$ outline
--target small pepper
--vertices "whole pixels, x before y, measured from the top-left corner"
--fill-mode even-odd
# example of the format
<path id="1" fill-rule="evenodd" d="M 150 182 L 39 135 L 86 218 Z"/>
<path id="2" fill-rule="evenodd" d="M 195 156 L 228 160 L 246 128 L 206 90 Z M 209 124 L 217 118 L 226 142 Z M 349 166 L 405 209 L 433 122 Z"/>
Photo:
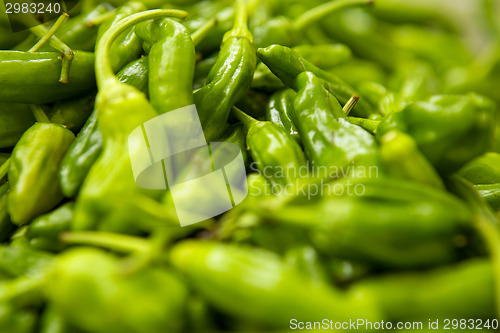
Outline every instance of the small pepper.
<path id="1" fill-rule="evenodd" d="M 484 97 L 471 93 L 464 96 L 435 96 L 423 102 L 412 103 L 399 112 L 388 115 L 382 120 L 377 129 L 377 138 L 381 137 L 390 130 L 397 129 L 412 136 L 421 152 L 436 168 L 440 173 L 449 173 L 457 170 L 474 158 L 487 151 L 493 140 L 494 122 L 493 118 L 494 110 L 494 104 Z"/>
<path id="2" fill-rule="evenodd" d="M 12 153 L 8 177 L 11 189 L 9 195 L 9 212 L 13 223 L 20 225 L 28 223 L 33 218 L 54 208 L 62 199 L 57 173 L 64 155 L 75 138 L 72 132 L 60 125 L 49 123 L 36 123 L 25 132 L 16 145 Z"/>
<path id="3" fill-rule="evenodd" d="M 352 294 L 342 292 L 322 283 L 313 282 L 287 266 L 278 256 L 270 252 L 258 249 L 214 242 L 185 241 L 175 245 L 171 253 L 172 264 L 189 278 L 194 288 L 209 301 L 212 306 L 240 319 L 261 324 L 265 328 L 282 328 L 289 327 L 291 317 L 301 321 L 317 321 L 327 318 L 337 321 L 349 320 L 354 313 L 369 320 L 379 319 L 378 309 L 375 305 L 375 299 L 365 297 L 364 293 Z"/>

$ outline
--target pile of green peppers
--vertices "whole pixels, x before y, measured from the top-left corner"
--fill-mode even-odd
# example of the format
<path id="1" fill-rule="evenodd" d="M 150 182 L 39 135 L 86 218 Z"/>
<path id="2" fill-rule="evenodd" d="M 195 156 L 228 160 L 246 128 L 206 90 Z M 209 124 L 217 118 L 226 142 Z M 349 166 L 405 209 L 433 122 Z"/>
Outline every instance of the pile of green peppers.
<path id="1" fill-rule="evenodd" d="M 31 333 L 289 332 L 294 330 L 376 331 L 384 327 L 399 332 L 498 331 L 500 316 L 500 112 L 500 2 L 492 0 L 434 1 L 406 0 L 141 0 L 119 1 L 83 0 L 57 20 L 12 33 L 8 14 L 0 12 L 0 332 Z M 246 169 L 248 195 L 230 211 L 195 224 L 181 228 L 171 190 L 147 190 L 136 185 L 130 159 L 129 134 L 150 119 L 195 104 L 206 141 L 239 145 Z M 180 171 L 188 175 L 197 172 L 195 164 L 187 162 Z M 184 191 L 182 200 L 195 200 L 199 193 Z"/>

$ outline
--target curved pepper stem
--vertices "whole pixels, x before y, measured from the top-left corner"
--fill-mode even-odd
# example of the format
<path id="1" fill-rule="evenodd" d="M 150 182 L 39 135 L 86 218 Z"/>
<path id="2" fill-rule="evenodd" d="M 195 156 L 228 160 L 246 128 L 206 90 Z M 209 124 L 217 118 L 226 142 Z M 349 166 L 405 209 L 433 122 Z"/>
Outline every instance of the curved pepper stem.
<path id="1" fill-rule="evenodd" d="M 342 9 L 362 5 L 372 5 L 375 0 L 335 0 L 316 7 L 308 11 L 303 14 L 295 21 L 294 26 L 295 30 L 300 30 L 330 14 Z"/>
<path id="2" fill-rule="evenodd" d="M 250 127 L 258 122 L 259 121 L 255 119 L 236 107 L 233 106 L 232 111 L 233 115 L 244 125 L 246 131 L 248 131 Z"/>
<path id="3" fill-rule="evenodd" d="M 74 244 L 82 244 L 102 247 L 116 251 L 128 253 L 130 252 L 147 253 L 151 251 L 151 245 L 148 241 L 143 239 L 143 238 L 119 234 L 96 231 L 74 231 L 72 232 L 65 232 L 60 235 L 60 240 L 65 243 Z"/>
<path id="4" fill-rule="evenodd" d="M 248 39 L 253 44 L 253 37 L 250 31 L 249 32 L 247 21 L 248 21 L 247 8 L 245 2 L 242 0 L 237 0 L 235 6 L 235 16 L 234 27 L 230 30 L 224 35 L 222 45 L 228 39 L 233 37 L 238 38 L 244 38 Z"/>
<path id="5" fill-rule="evenodd" d="M 53 34 L 59 29 L 69 16 L 69 15 L 65 13 L 61 15 L 54 25 L 48 30 L 44 25 L 37 25 L 30 29 L 36 36 L 40 37 L 40 40 L 27 52 L 35 52 L 42 46 L 47 43 L 52 47 L 57 50 L 61 52 L 60 58 L 62 62 L 62 66 L 61 73 L 59 81 L 63 83 L 69 83 L 69 75 L 71 64 L 73 60 L 74 56 L 73 52 L 64 42 Z"/>
<path id="6" fill-rule="evenodd" d="M 113 42 L 117 37 L 119 35 L 129 28 L 138 23 L 144 21 L 164 17 L 171 17 L 183 19 L 187 16 L 188 12 L 177 10 L 151 10 L 149 11 L 141 12 L 130 16 L 122 20 L 117 24 L 111 27 L 102 37 L 96 47 L 96 57 L 95 66 L 96 78 L 98 86 L 101 89 L 107 85 L 119 83 L 118 79 L 116 78 L 111 66 L 109 55 L 109 50 Z"/>
<path id="7" fill-rule="evenodd" d="M 194 46 L 198 46 L 198 45 L 210 32 L 213 28 L 217 26 L 218 22 L 217 18 L 212 18 L 203 24 L 195 31 L 191 34 L 191 36 Z"/>

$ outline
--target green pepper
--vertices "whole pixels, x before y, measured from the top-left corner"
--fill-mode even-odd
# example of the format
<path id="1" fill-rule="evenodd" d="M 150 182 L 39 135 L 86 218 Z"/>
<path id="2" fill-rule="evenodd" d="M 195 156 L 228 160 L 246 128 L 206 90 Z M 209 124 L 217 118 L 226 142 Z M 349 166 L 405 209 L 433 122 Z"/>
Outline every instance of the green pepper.
<path id="1" fill-rule="evenodd" d="M 435 96 L 424 102 L 412 103 L 399 112 L 386 116 L 379 125 L 377 129 L 377 139 L 392 129 L 397 129 L 410 135 L 416 142 L 419 149 L 423 154 L 436 168 L 441 173 L 452 172 L 457 170 L 471 160 L 485 152 L 488 148 L 492 141 L 494 125 L 493 117 L 494 105 L 490 100 L 475 94 L 471 93 L 464 96 Z"/>
<path id="2" fill-rule="evenodd" d="M 93 71 L 94 59 L 94 54 L 81 51 L 75 51 L 69 76 L 69 83 L 63 83 L 59 82 L 61 70 L 61 62 L 58 53 L 50 52 L 34 52 L 34 53 L 14 51 L 0 51 L 0 72 L 3 78 L 0 82 L 0 99 L 5 102 L 41 104 L 51 103 L 63 98 L 70 98 L 91 91 L 95 86 L 94 69 Z"/>
<path id="3" fill-rule="evenodd" d="M 30 239 L 39 238 L 47 238 L 52 240 L 56 240 L 61 232 L 70 230 L 70 225 L 73 217 L 74 203 L 70 202 L 60 206 L 54 210 L 38 217 L 29 225 L 25 235 Z"/>
<path id="4" fill-rule="evenodd" d="M 414 140 L 408 135 L 396 130 L 393 130 L 386 133 L 381 139 L 381 157 L 388 175 L 392 177 L 408 179 L 426 185 L 432 186 L 439 189 L 444 189 L 444 185 L 442 180 L 434 168 L 426 159 L 418 149 Z"/>
<path id="5" fill-rule="evenodd" d="M 148 86 L 149 76 L 148 57 L 145 56 L 133 61 L 128 64 L 118 72 L 117 77 L 119 78 L 120 82 L 128 84 L 136 88 L 147 95 L 149 90 Z"/>
<path id="6" fill-rule="evenodd" d="M 329 44 L 311 45 L 305 44 L 294 47 L 293 50 L 299 54 L 302 57 L 321 69 L 328 70 L 336 67 L 347 62 L 352 57 L 352 53 L 348 46 L 338 43 L 336 44 Z"/>
<path id="7" fill-rule="evenodd" d="M 43 292 L 56 311 L 72 326 L 85 331 L 110 333 L 115 332 L 179 332 L 184 325 L 183 320 L 183 314 L 187 296 L 186 288 L 177 276 L 166 270 L 155 268 L 146 268 L 134 273 L 126 273 L 126 263 L 104 252 L 89 248 L 81 248 L 68 251 L 59 257 L 44 282 Z M 80 300 L 75 303 L 75 299 Z"/>
<path id="8" fill-rule="evenodd" d="M 186 13 L 181 11 L 167 11 L 159 10 L 135 14 L 115 25 L 103 35 L 96 49 L 96 68 L 99 90 L 96 101 L 96 105 L 99 127 L 103 141 L 103 150 L 84 181 L 75 208 L 73 229 L 98 229 L 133 233 L 151 227 L 139 218 L 143 214 L 152 214 L 151 220 L 163 211 L 151 197 L 158 197 L 160 192 L 142 189 L 136 185 L 130 161 L 128 139 L 131 132 L 145 122 L 157 116 L 156 112 L 143 93 L 131 86 L 119 82 L 115 76 L 108 58 L 110 45 L 119 33 L 129 28 L 134 24 L 143 20 L 166 16 L 181 18 L 185 17 Z M 137 154 L 133 150 L 130 154 Z"/>
<path id="9" fill-rule="evenodd" d="M 387 320 L 395 321 L 416 320 L 428 320 L 430 314 L 433 320 L 438 319 L 460 318 L 489 319 L 495 317 L 495 308 L 493 268 L 491 263 L 483 259 L 472 259 L 455 265 L 436 269 L 426 272 L 395 273 L 377 277 L 368 278 L 351 286 L 353 291 L 371 294 L 377 299 Z"/>
<path id="10" fill-rule="evenodd" d="M 193 97 L 192 88 L 196 56 L 193 43 L 187 29 L 181 24 L 169 19 L 162 19 L 164 20 L 142 23 L 136 27 L 137 33 L 144 39 L 152 44 L 148 59 L 149 69 L 149 94 L 151 102 L 159 114 L 161 114 L 193 104 Z"/>
<path id="11" fill-rule="evenodd" d="M 334 182 L 322 188 L 323 198 L 318 202 L 289 204 L 278 210 L 270 209 L 259 212 L 263 218 L 289 225 L 301 226 L 310 233 L 311 240 L 316 247 L 326 254 L 345 259 L 359 261 L 371 265 L 386 267 L 425 267 L 450 262 L 456 259 L 457 251 L 454 243 L 455 237 L 470 230 L 472 226 L 472 213 L 464 203 L 447 193 L 406 181 L 379 178 L 355 182 L 348 180 L 341 182 Z"/>
<path id="12" fill-rule="evenodd" d="M 235 109 L 234 112 L 236 116 L 244 125 L 247 131 L 246 140 L 247 148 L 250 152 L 255 165 L 251 165 L 251 169 L 261 172 L 266 178 L 272 186 L 277 186 L 281 190 L 285 190 L 288 186 L 299 187 L 298 181 L 301 172 L 307 174 L 307 166 L 305 157 L 303 152 L 299 145 L 289 136 L 283 128 L 276 124 L 266 121 L 258 121 L 243 113 L 242 111 Z"/>
<path id="13" fill-rule="evenodd" d="M 35 250 L 22 246 L 10 246 L 2 245 L 0 248 L 0 271 L 12 277 L 38 277 L 52 262 L 54 257 L 50 254 L 42 251 Z"/>
<path id="14" fill-rule="evenodd" d="M 60 100 L 55 103 L 52 109 L 47 112 L 46 113 L 52 123 L 58 123 L 63 125 L 74 133 L 78 133 L 85 123 L 92 111 L 94 107 L 95 93 L 92 94 L 67 100 Z"/>
<path id="15" fill-rule="evenodd" d="M 363 293 L 351 294 L 336 290 L 327 285 L 309 280 L 296 271 L 288 268 L 276 254 L 262 250 L 213 242 L 185 241 L 175 245 L 171 253 L 171 259 L 174 266 L 186 275 L 194 288 L 216 308 L 237 318 L 257 323 L 265 328 L 287 328 L 292 317 L 304 321 L 313 321 L 325 318 L 341 321 L 351 319 L 353 313 L 370 320 L 375 320 L 380 317 L 374 299 L 366 297 Z"/>
<path id="16" fill-rule="evenodd" d="M 296 52 L 289 48 L 278 45 L 273 45 L 266 48 L 257 50 L 258 56 L 285 85 L 297 91 L 296 78 L 301 72 L 309 71 L 313 73 L 319 78 L 326 89 L 338 99 L 340 103 L 344 104 L 349 100 L 352 95 L 360 95 L 354 89 L 333 74 L 326 72 L 299 56 Z M 369 103 L 361 99 L 353 110 L 354 113 L 361 116 L 368 116 L 374 112 Z"/>
<path id="17" fill-rule="evenodd" d="M 207 80 L 207 85 L 195 92 L 194 99 L 206 138 L 208 142 L 218 137 L 225 129 L 227 120 L 232 106 L 242 98 L 250 86 L 254 72 L 256 63 L 255 49 L 253 43 L 253 38 L 247 27 L 247 14 L 245 5 L 241 0 L 235 2 L 236 8 L 236 13 L 234 27 L 225 34 L 219 55 L 217 61 L 209 73 Z"/>
<path id="18" fill-rule="evenodd" d="M 35 123 L 35 119 L 29 106 L 25 104 L 5 103 L 0 103 L 0 148 L 13 147 L 22 135 L 29 127 Z"/>
<path id="19" fill-rule="evenodd" d="M 487 184 L 500 183 L 500 154 L 493 152 L 488 152 L 483 155 L 473 160 L 464 166 L 458 173 L 462 177 L 474 184 Z"/>
<path id="20" fill-rule="evenodd" d="M 98 5 L 89 12 L 71 18 L 67 21 L 53 34 L 61 40 L 72 49 L 75 50 L 93 52 L 97 35 L 98 27 L 92 23 L 93 20 L 111 11 L 112 7 L 108 4 L 104 3 Z M 20 44 L 14 47 L 13 50 L 28 51 L 36 42 L 36 38 L 28 38 Z M 37 51 L 46 52 L 50 52 L 54 50 L 48 45 L 44 45 Z"/>
<path id="21" fill-rule="evenodd" d="M 97 125 L 97 113 L 95 110 L 89 118 L 84 126 L 83 130 L 78 135 L 73 143 L 69 148 L 62 161 L 59 171 L 59 177 L 62 193 L 67 197 L 74 197 L 78 192 L 88 172 L 97 159 L 102 150 L 102 136 Z"/>
<path id="22" fill-rule="evenodd" d="M 301 143 L 300 137 L 296 127 L 291 119 L 291 115 L 293 107 L 293 103 L 296 93 L 291 89 L 286 89 L 275 93 L 270 97 L 268 106 L 266 109 L 266 120 L 270 121 L 283 127 L 287 133 L 299 143 Z"/>
<path id="23" fill-rule="evenodd" d="M 73 133 L 60 125 L 48 123 L 36 123 L 25 132 L 15 147 L 12 153 L 8 177 L 11 188 L 10 190 L 8 207 L 12 222 L 19 225 L 28 223 L 33 218 L 54 208 L 62 200 L 57 173 L 64 155 L 75 138 Z"/>
<path id="24" fill-rule="evenodd" d="M 331 172 L 335 171 L 334 177 L 340 176 L 338 172 L 339 167 L 343 173 L 355 172 L 357 168 L 374 167 L 378 167 L 378 152 L 373 137 L 363 129 L 348 122 L 344 113 L 339 103 L 323 86 L 318 78 L 308 71 L 298 75 L 295 85 L 299 88 L 294 101 L 294 106 L 291 113 L 291 117 L 300 135 L 307 156 L 313 167 L 319 172 L 328 174 L 318 174 L 319 177 L 331 177 Z"/>
<path id="25" fill-rule="evenodd" d="M 114 72 L 117 72 L 130 62 L 139 57 L 142 52 L 142 40 L 137 35 L 132 27 L 117 38 L 111 46 L 111 51 L 113 55 L 111 63 Z M 116 10 L 116 14 L 100 25 L 97 34 L 97 42 L 101 38 L 104 33 L 113 25 L 118 23 L 122 19 L 127 17 L 132 14 L 146 10 L 147 8 L 143 2 L 132 0 L 134 1 L 129 1 L 122 5 Z"/>
<path id="26" fill-rule="evenodd" d="M 228 142 L 233 143 L 239 146 L 241 150 L 242 156 L 246 165 L 248 161 L 248 156 L 246 153 L 246 132 L 243 125 L 239 124 L 234 124 L 227 127 L 223 134 L 218 138 L 217 137 L 217 142 Z"/>
<path id="27" fill-rule="evenodd" d="M 328 15 L 343 9 L 355 6 L 372 4 L 372 0 L 337 0 L 328 2 L 313 8 L 301 15 L 292 22 L 286 17 L 280 16 L 269 19 L 256 26 L 253 30 L 255 37 L 255 42 L 257 47 L 266 47 L 273 44 L 279 44 L 291 47 L 299 44 L 301 40 L 301 33 L 314 23 Z"/>
<path id="28" fill-rule="evenodd" d="M 490 206 L 492 208 L 496 211 L 500 210 L 500 183 L 495 183 L 493 184 L 482 184 L 476 185 L 473 187 L 477 190 L 479 194 Z"/>

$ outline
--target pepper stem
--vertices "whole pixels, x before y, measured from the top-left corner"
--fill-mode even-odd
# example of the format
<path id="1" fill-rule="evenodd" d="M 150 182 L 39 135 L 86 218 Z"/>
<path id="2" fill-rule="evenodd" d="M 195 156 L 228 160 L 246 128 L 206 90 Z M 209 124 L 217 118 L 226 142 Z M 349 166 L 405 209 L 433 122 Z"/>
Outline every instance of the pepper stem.
<path id="1" fill-rule="evenodd" d="M 253 37 L 250 31 L 249 31 L 247 22 L 248 18 L 247 11 L 247 7 L 245 1 L 241 0 L 237 0 L 235 3 L 235 18 L 233 28 L 226 33 L 223 38 L 223 43 L 230 38 L 244 38 L 248 39 L 253 44 Z"/>
<path id="2" fill-rule="evenodd" d="M 339 10 L 360 5 L 369 5 L 373 4 L 374 0 L 335 0 L 324 4 L 311 9 L 303 14 L 296 20 L 294 24 L 294 28 L 299 31 L 311 24 L 321 19 L 327 15 L 331 14 Z"/>
<path id="3" fill-rule="evenodd" d="M 347 117 L 359 100 L 360 98 L 360 96 L 356 95 L 352 95 L 351 97 L 344 106 L 343 108 L 343 112 L 344 112 Z"/>
<path id="4" fill-rule="evenodd" d="M 61 40 L 57 37 L 54 34 L 64 22 L 68 16 L 66 13 L 61 16 L 50 30 L 46 28 L 43 24 L 37 25 L 29 29 L 41 40 L 28 52 L 34 52 L 40 48 L 40 47 L 48 42 L 49 45 L 55 49 L 61 52 L 60 58 L 62 62 L 62 67 L 59 81 L 63 83 L 69 83 L 69 74 L 72 61 L 73 61 L 74 55 L 73 51 Z"/>
<path id="5" fill-rule="evenodd" d="M 43 109 L 40 105 L 31 104 L 30 106 L 33 114 L 37 122 L 46 123 L 51 123 L 50 119 L 48 117 Z"/>
<path id="6" fill-rule="evenodd" d="M 197 30 L 193 32 L 191 36 L 194 46 L 198 46 L 199 44 L 208 34 L 218 23 L 218 22 L 217 18 L 211 18 L 213 19 L 209 20 L 200 26 Z"/>
<path id="7" fill-rule="evenodd" d="M 63 13 L 46 33 L 39 40 L 28 52 L 35 52 L 39 50 L 42 46 L 46 44 L 49 40 L 57 31 L 64 23 L 69 17 L 68 13 Z"/>
<path id="8" fill-rule="evenodd" d="M 110 63 L 109 50 L 113 42 L 119 35 L 132 26 L 138 23 L 146 20 L 150 20 L 162 17 L 171 17 L 183 19 L 187 16 L 188 12 L 177 10 L 151 10 L 143 12 L 137 13 L 121 20 L 115 25 L 111 26 L 105 33 L 99 41 L 96 47 L 96 55 L 95 68 L 97 83 L 100 89 L 109 84 L 115 84 L 119 82 L 113 71 Z"/>
<path id="9" fill-rule="evenodd" d="M 10 157 L 1 165 L 0 166 L 0 180 L 4 178 L 7 174 L 9 169 L 10 163 Z"/>
<path id="10" fill-rule="evenodd" d="M 232 112 L 235 117 L 242 123 L 245 128 L 246 131 L 254 124 L 258 122 L 259 121 L 255 119 L 236 107 L 232 106 Z"/>
<path id="11" fill-rule="evenodd" d="M 148 241 L 138 237 L 124 235 L 97 231 L 75 231 L 71 232 L 67 232 L 61 233 L 59 237 L 62 242 L 74 244 L 83 244 L 102 247 L 116 251 L 128 253 L 133 252 L 146 253 L 151 251 L 151 245 Z"/>

